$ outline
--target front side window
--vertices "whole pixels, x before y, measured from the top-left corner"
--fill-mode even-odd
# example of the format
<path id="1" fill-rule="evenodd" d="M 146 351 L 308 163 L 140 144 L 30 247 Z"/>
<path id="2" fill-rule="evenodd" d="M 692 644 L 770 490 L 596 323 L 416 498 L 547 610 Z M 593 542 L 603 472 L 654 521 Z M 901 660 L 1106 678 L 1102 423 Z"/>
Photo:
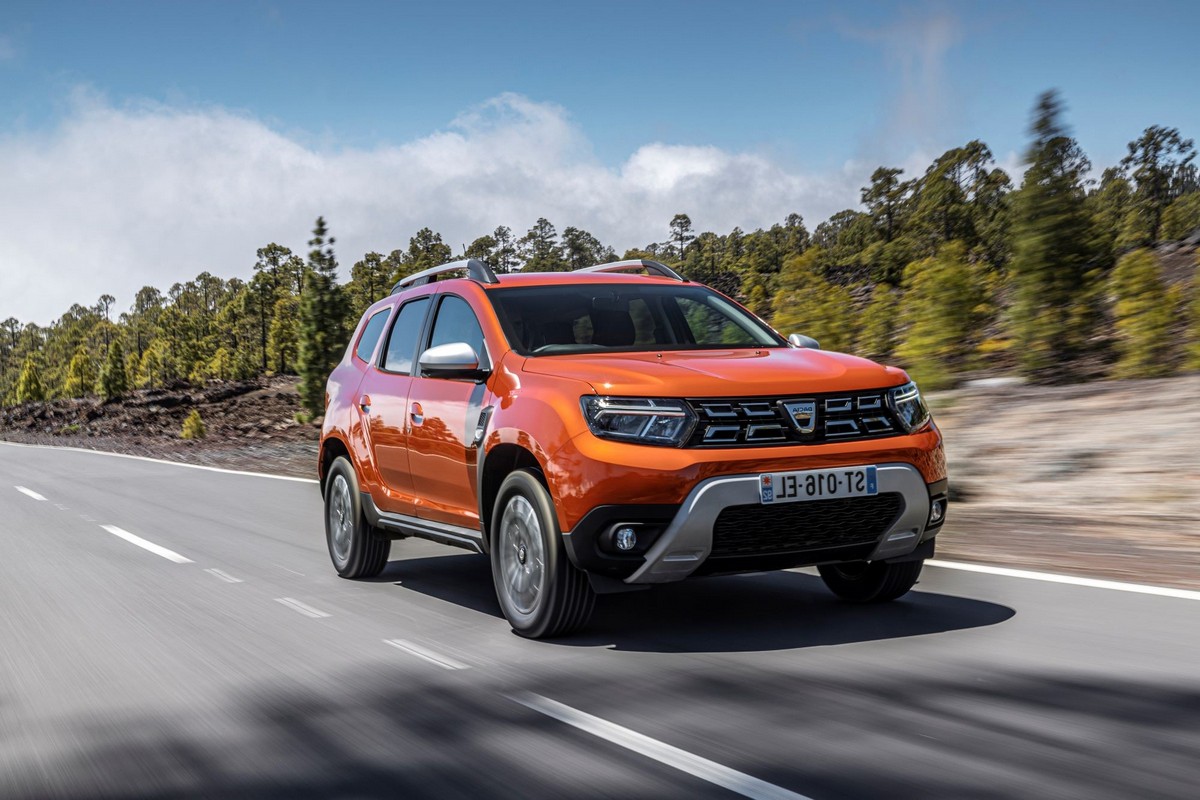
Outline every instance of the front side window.
<path id="1" fill-rule="evenodd" d="M 387 371 L 402 374 L 411 374 L 418 338 L 421 332 L 429 302 L 429 297 L 423 297 L 408 302 L 401 307 L 389 336 L 383 367 Z"/>
<path id="2" fill-rule="evenodd" d="M 710 349 L 737 347 L 787 347 L 787 343 L 757 318 L 711 290 L 697 285 L 580 284 L 494 289 L 488 292 L 513 347 L 524 356 L 613 351 L 625 352 Z"/>
<path id="3" fill-rule="evenodd" d="M 484 345 L 484 337 L 478 319 L 468 303 L 457 295 L 445 295 L 439 305 L 431 336 L 429 347 L 452 343 L 464 342 L 472 347 L 482 363 L 486 358 L 486 351 Z"/>

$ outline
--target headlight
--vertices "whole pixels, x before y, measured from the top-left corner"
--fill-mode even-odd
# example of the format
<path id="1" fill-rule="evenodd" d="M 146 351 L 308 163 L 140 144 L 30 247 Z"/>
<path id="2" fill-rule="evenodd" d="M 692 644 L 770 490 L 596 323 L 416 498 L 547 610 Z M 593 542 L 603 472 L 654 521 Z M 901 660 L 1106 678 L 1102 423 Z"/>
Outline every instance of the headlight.
<path id="1" fill-rule="evenodd" d="M 681 445 L 691 433 L 696 418 L 687 404 L 680 400 L 651 398 L 621 398 L 594 396 L 586 396 L 581 399 L 583 414 L 592 432 L 596 436 L 648 444 L 675 446 Z"/>
<path id="2" fill-rule="evenodd" d="M 930 414 L 914 381 L 893 389 L 889 393 L 889 401 L 893 411 L 907 432 L 911 433 L 925 424 L 930 418 Z"/>

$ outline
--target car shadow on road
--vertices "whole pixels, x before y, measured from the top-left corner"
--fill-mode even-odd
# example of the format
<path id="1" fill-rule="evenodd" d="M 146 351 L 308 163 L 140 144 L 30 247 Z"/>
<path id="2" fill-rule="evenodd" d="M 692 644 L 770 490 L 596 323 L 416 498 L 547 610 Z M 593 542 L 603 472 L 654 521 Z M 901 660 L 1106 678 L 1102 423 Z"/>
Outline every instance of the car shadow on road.
<path id="1" fill-rule="evenodd" d="M 891 639 L 973 629 L 1002 623 L 1015 615 L 1013 608 L 985 601 L 917 590 L 894 602 L 880 605 L 852 605 L 836 599 L 817 576 L 786 571 L 759 574 L 695 579 L 635 592 L 600 596 L 590 625 L 581 633 L 548 642 L 560 646 L 608 646 L 617 650 L 648 652 L 735 652 L 781 650 Z M 393 561 L 377 580 L 392 582 L 403 590 L 419 592 L 502 620 L 487 558 L 474 554 Z"/>

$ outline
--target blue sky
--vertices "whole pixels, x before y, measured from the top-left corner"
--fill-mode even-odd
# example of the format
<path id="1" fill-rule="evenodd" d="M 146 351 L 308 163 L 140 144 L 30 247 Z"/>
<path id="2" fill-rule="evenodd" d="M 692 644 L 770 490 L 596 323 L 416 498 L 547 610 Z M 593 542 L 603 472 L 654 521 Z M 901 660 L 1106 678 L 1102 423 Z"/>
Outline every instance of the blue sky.
<path id="1" fill-rule="evenodd" d="M 249 274 L 254 248 L 273 240 L 300 248 L 316 212 L 329 217 L 347 265 L 367 250 L 400 248 L 417 227 L 430 224 L 457 245 L 502 223 L 522 232 L 543 212 L 559 226 L 584 226 L 621 249 L 661 238 L 673 212 L 688 211 L 701 229 L 767 226 L 798 210 L 811 226 L 854 201 L 866 174 L 882 163 L 919 171 L 936 154 L 976 137 L 990 144 L 999 164 L 1017 173 L 1030 109 L 1040 90 L 1061 88 L 1076 135 L 1097 166 L 1111 165 L 1145 125 L 1164 124 L 1200 136 L 1200 104 L 1195 103 L 1200 3 L 819 3 L 613 2 L 588 4 L 215 2 L 7 3 L 0 19 L 0 171 L 12 180 L 0 213 L 21 229 L 0 234 L 0 316 L 46 321 L 70 305 L 112 290 L 123 307 L 141 282 L 166 286 L 206 268 L 225 276 Z M 50 271 L 63 280 L 32 280 Z"/>

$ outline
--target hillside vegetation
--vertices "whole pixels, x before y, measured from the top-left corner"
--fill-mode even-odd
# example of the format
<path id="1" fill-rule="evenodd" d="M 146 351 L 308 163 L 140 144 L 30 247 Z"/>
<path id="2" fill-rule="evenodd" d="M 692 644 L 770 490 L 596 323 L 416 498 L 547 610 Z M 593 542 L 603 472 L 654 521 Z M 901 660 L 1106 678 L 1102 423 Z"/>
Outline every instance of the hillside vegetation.
<path id="1" fill-rule="evenodd" d="M 498 271 L 576 269 L 622 256 L 656 258 L 737 298 L 785 332 L 805 332 L 830 347 L 903 365 L 929 388 L 947 387 L 969 372 L 1015 371 L 1036 382 L 1059 383 L 1098 377 L 1152 377 L 1200 368 L 1200 294 L 1194 253 L 1200 232 L 1200 190 L 1193 142 L 1175 130 L 1152 125 L 1128 145 L 1128 155 L 1093 182 L 1091 164 L 1062 122 L 1061 102 L 1049 92 L 1035 106 L 1023 177 L 998 169 L 986 144 L 974 140 L 941 154 L 920 176 L 908 178 L 897 168 L 879 167 L 861 193 L 861 207 L 842 211 L 809 230 L 799 213 L 758 231 L 696 232 L 686 213 L 670 219 L 665 240 L 619 254 L 585 230 L 567 226 L 561 233 L 545 218 L 520 237 L 502 225 L 457 254 L 429 227 L 416 232 L 404 249 L 362 255 L 339 283 L 339 264 L 326 223 L 318 218 L 306 257 L 272 242 L 258 249 L 251 280 L 221 278 L 207 272 L 166 289 L 142 287 L 127 310 L 119 311 L 111 294 L 73 307 L 46 327 L 12 318 L 0 322 L 0 399 L 7 406 L 94 395 L 107 401 L 137 389 L 297 374 L 301 401 L 311 416 L 320 413 L 325 376 L 341 354 L 359 313 L 403 276 L 460 257 L 482 258 Z"/>

